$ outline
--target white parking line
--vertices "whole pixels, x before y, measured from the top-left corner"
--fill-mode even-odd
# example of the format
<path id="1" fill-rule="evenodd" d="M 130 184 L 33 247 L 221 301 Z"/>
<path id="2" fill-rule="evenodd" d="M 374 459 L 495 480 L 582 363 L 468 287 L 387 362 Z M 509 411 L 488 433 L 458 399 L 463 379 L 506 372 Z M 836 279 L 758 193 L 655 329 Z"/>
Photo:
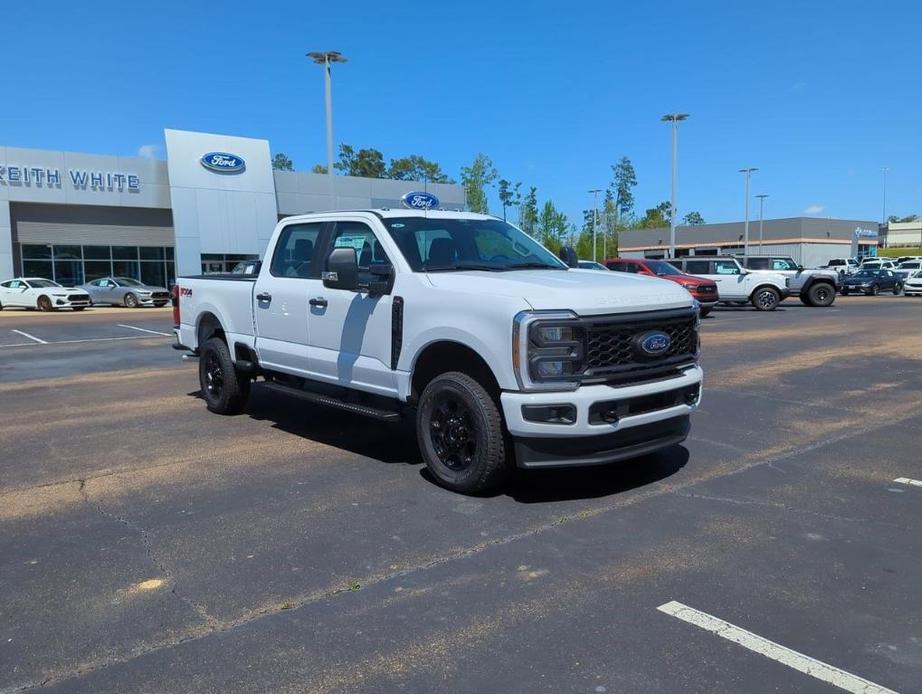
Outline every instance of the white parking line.
<path id="1" fill-rule="evenodd" d="M 42 344 L 47 344 L 47 341 L 41 339 L 34 336 L 30 334 L 16 329 L 12 329 L 11 332 L 15 333 L 22 336 L 32 340 L 37 343 Z"/>
<path id="2" fill-rule="evenodd" d="M 658 610 L 738 644 L 746 648 L 801 672 L 850 692 L 865 694 L 897 694 L 894 691 L 785 647 L 725 621 L 675 601 L 671 601 L 658 607 Z"/>
<path id="3" fill-rule="evenodd" d="M 918 480 L 902 477 L 893 480 L 894 482 L 908 485 L 913 486 L 917 486 L 922 487 L 922 480 Z"/>
<path id="4" fill-rule="evenodd" d="M 138 327 L 124 324 L 117 324 L 117 327 L 121 327 L 138 331 L 148 333 L 169 337 L 173 337 L 171 334 L 153 330 Z"/>
<path id="5" fill-rule="evenodd" d="M 40 344 L 50 346 L 71 344 L 113 341 L 124 341 L 148 339 L 153 339 L 143 335 L 131 336 L 96 338 L 77 339 L 56 341 L 49 342 L 45 341 L 40 341 Z M 35 342 L 17 343 L 0 345 L 0 349 L 27 346 L 36 347 L 39 343 Z"/>

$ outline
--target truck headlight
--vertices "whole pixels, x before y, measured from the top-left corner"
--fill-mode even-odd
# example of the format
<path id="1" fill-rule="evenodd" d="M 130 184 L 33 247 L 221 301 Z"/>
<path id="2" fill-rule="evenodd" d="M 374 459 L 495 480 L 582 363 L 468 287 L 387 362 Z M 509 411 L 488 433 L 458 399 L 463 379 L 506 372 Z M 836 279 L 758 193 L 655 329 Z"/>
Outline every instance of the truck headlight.
<path id="1" fill-rule="evenodd" d="M 515 317 L 513 325 L 513 364 L 519 386 L 524 390 L 575 390 L 579 385 L 579 377 L 584 369 L 584 329 L 575 313 L 567 311 L 552 311 L 542 312 L 522 311 Z"/>

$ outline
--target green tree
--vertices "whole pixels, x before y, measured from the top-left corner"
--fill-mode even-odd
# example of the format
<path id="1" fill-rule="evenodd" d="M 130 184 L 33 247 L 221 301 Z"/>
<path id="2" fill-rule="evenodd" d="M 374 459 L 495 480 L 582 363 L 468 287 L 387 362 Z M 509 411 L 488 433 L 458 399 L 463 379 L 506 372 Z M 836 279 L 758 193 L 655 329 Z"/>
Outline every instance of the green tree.
<path id="1" fill-rule="evenodd" d="M 461 167 L 461 178 L 465 191 L 468 211 L 486 214 L 489 213 L 489 207 L 486 190 L 496 179 L 498 174 L 489 157 L 482 153 L 478 153 L 469 167 Z"/>
<path id="2" fill-rule="evenodd" d="M 569 228 L 567 217 L 564 213 L 557 210 L 552 201 L 547 200 L 542 208 L 538 220 L 537 228 L 541 243 L 554 252 L 557 253 L 562 245 Z"/>
<path id="3" fill-rule="evenodd" d="M 706 223 L 703 217 L 699 212 L 695 211 L 691 211 L 683 217 L 683 223 L 686 225 L 701 225 Z"/>
<path id="4" fill-rule="evenodd" d="M 355 150 L 351 145 L 341 143 L 339 151 L 339 161 L 334 164 L 334 168 L 345 175 L 372 178 L 385 178 L 387 173 L 382 153 L 378 150 L 371 148 Z"/>
<path id="5" fill-rule="evenodd" d="M 535 238 L 539 214 L 536 191 L 536 187 L 532 186 L 524 197 L 523 201 L 519 208 L 519 227 L 529 235 Z"/>
<path id="6" fill-rule="evenodd" d="M 293 162 L 288 156 L 280 152 L 275 154 L 272 161 L 272 167 L 274 170 L 293 171 Z"/>
<path id="7" fill-rule="evenodd" d="M 615 206 L 620 218 L 627 218 L 633 213 L 634 201 L 633 189 L 637 184 L 636 172 L 630 159 L 626 156 L 621 158 L 617 164 L 612 166 L 614 179 L 611 189 L 613 189 Z"/>
<path id="8" fill-rule="evenodd" d="M 327 174 L 328 170 L 326 165 L 321 164 L 317 163 L 312 167 L 311 172 L 317 174 Z"/>
<path id="9" fill-rule="evenodd" d="M 506 221 L 508 207 L 517 207 L 521 204 L 522 198 L 520 192 L 521 182 L 513 184 L 506 179 L 500 179 L 498 183 L 498 195 L 503 208 L 503 220 Z"/>
<path id="10" fill-rule="evenodd" d="M 909 216 L 900 217 L 893 215 L 889 216 L 887 220 L 888 223 L 908 223 L 917 221 L 919 218 L 919 216 L 914 214 Z"/>
<path id="11" fill-rule="evenodd" d="M 412 155 L 403 158 L 391 159 L 386 174 L 386 178 L 408 181 L 424 181 L 434 183 L 455 183 L 441 169 L 438 163 L 430 161 L 419 155 Z"/>
<path id="12" fill-rule="evenodd" d="M 647 209 L 644 216 L 638 223 L 638 228 L 646 229 L 651 228 L 661 228 L 670 226 L 671 206 L 671 202 L 665 201 L 655 207 Z"/>

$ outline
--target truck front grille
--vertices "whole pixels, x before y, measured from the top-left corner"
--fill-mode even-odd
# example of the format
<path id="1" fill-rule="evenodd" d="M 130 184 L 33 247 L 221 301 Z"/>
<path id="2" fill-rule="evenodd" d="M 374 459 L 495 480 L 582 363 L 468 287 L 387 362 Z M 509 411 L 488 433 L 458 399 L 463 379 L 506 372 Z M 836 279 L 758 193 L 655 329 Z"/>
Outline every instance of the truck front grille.
<path id="1" fill-rule="evenodd" d="M 651 313 L 642 318 L 609 316 L 586 320 L 586 354 L 582 376 L 584 380 L 634 380 L 654 371 L 669 370 L 680 364 L 694 362 L 698 355 L 697 316 L 687 310 Z M 642 336 L 655 332 L 662 332 L 669 336 L 671 343 L 668 348 L 656 355 L 645 354 L 638 346 Z"/>

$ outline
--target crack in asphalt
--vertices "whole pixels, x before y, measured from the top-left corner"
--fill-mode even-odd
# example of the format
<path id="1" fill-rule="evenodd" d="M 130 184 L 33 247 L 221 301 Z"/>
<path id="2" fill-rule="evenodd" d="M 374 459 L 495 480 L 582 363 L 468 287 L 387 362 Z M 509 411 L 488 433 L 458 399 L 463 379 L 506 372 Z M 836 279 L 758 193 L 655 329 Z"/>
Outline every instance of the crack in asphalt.
<path id="1" fill-rule="evenodd" d="M 86 488 L 87 479 L 78 479 L 79 485 L 78 490 L 86 503 L 100 515 L 107 519 L 118 523 L 138 534 L 147 557 L 150 562 L 170 583 L 170 593 L 183 604 L 194 612 L 209 628 L 213 629 L 220 623 L 217 619 L 208 613 L 205 607 L 177 591 L 177 583 L 173 571 L 162 561 L 155 556 L 152 540 L 148 531 L 128 518 L 107 510 L 99 503 L 92 500 Z"/>
<path id="2" fill-rule="evenodd" d="M 362 587 L 370 587 L 479 554 L 484 551 L 538 535 L 571 522 L 588 519 L 654 498 L 671 494 L 693 498 L 693 495 L 678 493 L 700 484 L 724 477 L 729 477 L 762 466 L 774 467 L 774 464 L 846 440 L 864 436 L 873 431 L 896 425 L 918 416 L 914 411 L 900 416 L 895 416 L 861 427 L 854 427 L 810 444 L 768 456 L 758 457 L 731 470 L 716 470 L 681 483 L 662 485 L 604 505 L 585 509 L 494 540 L 486 541 L 398 570 L 370 575 L 356 582 Z M 204 613 L 207 617 L 206 624 L 190 629 L 185 636 L 146 644 L 119 656 L 88 663 L 83 666 L 58 675 L 50 675 L 41 682 L 0 690 L 0 694 L 25 691 L 81 677 L 157 652 L 219 633 L 223 633 L 285 611 L 292 611 L 355 591 L 351 584 L 312 591 L 274 605 L 249 610 L 233 620 L 218 620 L 182 596 L 175 594 L 200 615 Z M 107 511 L 90 500 L 86 493 L 84 480 L 80 490 L 88 502 L 106 517 L 119 522 L 140 533 L 152 562 L 166 572 L 165 567 L 154 558 L 147 532 L 129 520 Z M 864 520 L 815 513 L 811 515 L 853 522 Z M 744 504 L 750 502 L 715 496 L 713 500 Z M 751 502 L 760 505 L 772 505 L 767 502 Z"/>

